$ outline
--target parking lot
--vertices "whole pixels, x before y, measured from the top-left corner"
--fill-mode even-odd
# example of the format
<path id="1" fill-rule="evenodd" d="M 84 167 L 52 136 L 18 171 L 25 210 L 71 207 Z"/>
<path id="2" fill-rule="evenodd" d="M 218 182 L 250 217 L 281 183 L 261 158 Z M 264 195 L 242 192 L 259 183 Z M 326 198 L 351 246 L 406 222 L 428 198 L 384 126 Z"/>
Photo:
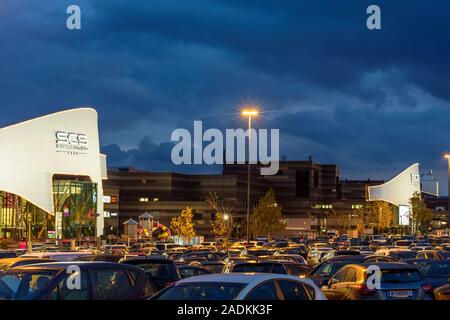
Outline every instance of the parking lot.
<path id="1" fill-rule="evenodd" d="M 450 238 L 400 236 L 366 236 L 360 239 L 330 238 L 281 240 L 268 242 L 264 241 L 206 242 L 199 245 L 183 246 L 168 242 L 134 241 L 104 245 L 100 248 L 80 247 L 75 250 L 58 251 L 55 246 L 38 246 L 30 254 L 20 250 L 0 251 L 0 299 L 5 300 L 160 300 L 193 301 L 214 300 L 227 301 L 236 300 L 259 301 L 294 300 L 450 300 Z"/>

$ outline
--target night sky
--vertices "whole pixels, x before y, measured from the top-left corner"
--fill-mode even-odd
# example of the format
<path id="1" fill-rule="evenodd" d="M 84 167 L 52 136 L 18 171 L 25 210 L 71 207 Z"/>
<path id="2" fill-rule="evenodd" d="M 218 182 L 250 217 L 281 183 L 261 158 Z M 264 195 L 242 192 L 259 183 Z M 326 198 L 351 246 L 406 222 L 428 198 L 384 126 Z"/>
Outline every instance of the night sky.
<path id="1" fill-rule="evenodd" d="M 247 124 L 238 114 L 239 107 L 248 104 L 259 104 L 265 113 L 254 124 L 260 128 L 280 128 L 280 152 L 290 160 L 305 160 L 310 155 L 318 162 L 339 164 L 343 178 L 387 179 L 413 163 L 419 162 L 423 171 L 432 169 L 440 180 L 443 193 L 447 193 L 445 152 L 450 150 L 450 0 L 341 1 L 209 0 L 0 0 L 0 127 L 71 107 L 91 106 L 99 111 L 102 151 L 108 154 L 109 166 L 128 165 L 155 171 L 215 172 L 218 168 L 201 166 L 177 167 L 170 162 L 170 134 L 176 128 L 192 128 L 194 120 L 203 120 L 205 128 L 242 128 Z M 371 4 L 380 5 L 382 12 L 382 31 L 369 31 L 366 27 L 366 8 Z M 82 12 L 82 30 L 71 31 L 66 28 L 66 8 L 71 4 L 80 5 Z"/>

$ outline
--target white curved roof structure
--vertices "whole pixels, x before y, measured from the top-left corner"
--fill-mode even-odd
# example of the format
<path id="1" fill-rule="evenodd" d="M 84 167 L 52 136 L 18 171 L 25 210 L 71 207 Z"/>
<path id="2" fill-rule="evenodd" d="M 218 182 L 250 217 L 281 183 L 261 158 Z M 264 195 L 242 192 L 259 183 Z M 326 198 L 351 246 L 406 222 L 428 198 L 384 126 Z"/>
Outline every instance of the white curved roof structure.
<path id="1" fill-rule="evenodd" d="M 78 108 L 52 114 L 6 127 L 0 129 L 0 190 L 18 195 L 44 210 L 54 214 L 52 178 L 56 174 L 89 176 L 91 181 L 98 184 L 98 205 L 97 212 L 101 214 L 97 218 L 97 234 L 101 234 L 103 230 L 103 200 L 102 179 L 106 179 L 106 157 L 100 154 L 98 127 L 98 113 L 92 108 Z"/>
<path id="2" fill-rule="evenodd" d="M 402 205 L 409 206 L 409 201 L 415 192 L 421 192 L 420 181 L 419 164 L 415 163 L 390 180 L 383 184 L 375 186 L 369 186 L 368 191 L 369 201 L 383 200 L 398 206 Z"/>

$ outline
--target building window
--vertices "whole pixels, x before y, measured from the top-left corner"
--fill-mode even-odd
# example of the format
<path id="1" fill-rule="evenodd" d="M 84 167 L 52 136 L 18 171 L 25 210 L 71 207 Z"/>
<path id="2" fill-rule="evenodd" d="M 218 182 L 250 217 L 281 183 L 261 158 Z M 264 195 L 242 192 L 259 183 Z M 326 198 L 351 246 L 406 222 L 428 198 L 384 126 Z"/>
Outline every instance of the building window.
<path id="1" fill-rule="evenodd" d="M 332 209 L 333 207 L 333 205 L 329 204 L 313 204 L 312 207 L 314 209 Z"/>
<path id="2" fill-rule="evenodd" d="M 352 206 L 352 210 L 356 210 L 361 209 L 365 206 L 361 204 L 353 204 Z"/>
<path id="3" fill-rule="evenodd" d="M 139 198 L 139 202 L 148 202 L 149 200 L 149 198 L 144 197 L 140 197 L 142 198 Z"/>

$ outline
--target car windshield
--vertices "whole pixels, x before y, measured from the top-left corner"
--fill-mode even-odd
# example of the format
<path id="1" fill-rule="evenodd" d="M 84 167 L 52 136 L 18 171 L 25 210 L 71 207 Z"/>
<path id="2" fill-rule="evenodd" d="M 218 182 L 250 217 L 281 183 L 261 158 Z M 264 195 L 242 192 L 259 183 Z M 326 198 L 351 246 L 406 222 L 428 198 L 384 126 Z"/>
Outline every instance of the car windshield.
<path id="1" fill-rule="evenodd" d="M 160 300 L 231 300 L 235 299 L 245 286 L 245 284 L 239 283 L 188 283 L 173 286 L 161 294 L 157 299 Z"/>
<path id="2" fill-rule="evenodd" d="M 13 271 L 3 273 L 0 277 L 0 300 L 34 300 L 42 291 L 46 289 L 51 281 L 56 275 L 58 271 L 31 271 L 29 272 Z"/>
<path id="3" fill-rule="evenodd" d="M 172 279 L 176 278 L 175 270 L 174 269 L 176 268 L 171 268 L 171 264 L 165 263 L 138 263 L 140 264 L 136 264 L 136 266 L 142 268 L 148 277 L 152 279 L 159 279 L 163 280 L 168 279 Z"/>
<path id="4" fill-rule="evenodd" d="M 397 246 L 408 246 L 412 244 L 412 242 L 411 241 L 403 240 L 402 241 L 398 241 L 394 244 Z"/>
<path id="5" fill-rule="evenodd" d="M 348 264 L 353 263 L 353 261 L 342 261 L 338 262 L 326 262 L 319 266 L 318 267 L 311 275 L 316 276 L 331 276 L 335 274 L 339 269 Z"/>
<path id="6" fill-rule="evenodd" d="M 240 264 L 242 265 L 238 265 L 234 266 L 232 272 L 239 273 L 270 273 L 272 268 L 272 264 Z"/>
<path id="7" fill-rule="evenodd" d="M 384 283 L 389 283 L 410 282 L 414 282 L 423 280 L 423 278 L 419 271 L 416 269 L 386 269 L 381 271 L 382 273 L 381 282 Z"/>
<path id="8" fill-rule="evenodd" d="M 223 269 L 224 265 L 220 264 L 211 264 L 209 265 L 201 265 L 201 268 L 205 269 L 212 273 L 221 273 Z"/>
<path id="9" fill-rule="evenodd" d="M 450 277 L 450 261 L 445 261 L 437 263 L 432 263 L 428 269 L 426 276 L 440 277 Z"/>
<path id="10" fill-rule="evenodd" d="M 13 252 L 0 252 L 0 257 L 1 259 L 6 258 L 13 258 L 17 257 L 17 254 Z"/>
<path id="11" fill-rule="evenodd" d="M 248 250 L 248 254 L 256 256 L 261 256 L 270 255 L 270 254 L 269 250 Z"/>
<path id="12" fill-rule="evenodd" d="M 406 251 L 402 252 L 393 252 L 389 255 L 399 260 L 408 259 L 412 259 L 416 258 L 417 253 L 413 251 Z"/>

